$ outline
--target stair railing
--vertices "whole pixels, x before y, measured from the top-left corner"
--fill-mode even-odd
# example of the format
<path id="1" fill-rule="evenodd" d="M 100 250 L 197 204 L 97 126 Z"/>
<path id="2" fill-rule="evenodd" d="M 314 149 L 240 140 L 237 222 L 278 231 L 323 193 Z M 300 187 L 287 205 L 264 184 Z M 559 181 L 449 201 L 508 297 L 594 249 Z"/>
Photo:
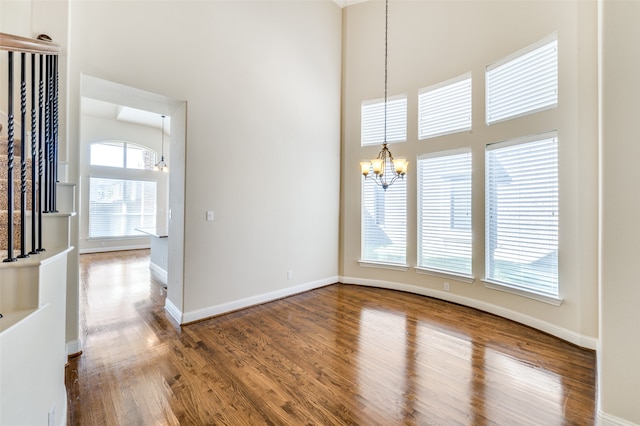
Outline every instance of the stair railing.
<path id="1" fill-rule="evenodd" d="M 6 54 L 7 63 L 6 76 L 0 71 L 0 85 L 6 84 L 6 90 L 0 90 L 7 94 L 7 167 L 7 187 L 6 194 L 0 194 L 7 197 L 7 256 L 3 262 L 13 262 L 45 250 L 42 245 L 42 214 L 56 212 L 56 185 L 57 179 L 59 98 L 58 91 L 58 58 L 61 48 L 47 36 L 42 35 L 35 39 L 0 33 L 0 53 Z M 15 127 L 15 69 L 19 68 L 20 126 L 20 200 L 19 204 L 20 228 L 19 255 L 14 257 L 14 216 L 15 206 L 14 195 Z M 30 112 L 31 177 L 31 194 L 27 195 L 27 112 L 29 108 Z M 29 195 L 31 203 L 31 249 L 28 253 L 25 240 L 26 228 L 27 199 Z M 19 62 L 15 59 L 19 54 Z M 26 59 L 30 54 L 30 62 Z"/>

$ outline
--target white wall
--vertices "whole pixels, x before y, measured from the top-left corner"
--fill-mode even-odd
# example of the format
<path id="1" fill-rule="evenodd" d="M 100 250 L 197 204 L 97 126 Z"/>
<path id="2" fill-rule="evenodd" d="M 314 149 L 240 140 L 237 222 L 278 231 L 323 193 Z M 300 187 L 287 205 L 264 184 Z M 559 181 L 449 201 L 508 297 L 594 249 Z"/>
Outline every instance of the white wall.
<path id="1" fill-rule="evenodd" d="M 122 2 L 100 1 L 71 3 L 71 97 L 78 98 L 81 73 L 187 101 L 184 263 L 184 287 L 182 303 L 170 297 L 182 312 L 207 312 L 212 307 L 325 280 L 335 281 L 338 271 L 336 249 L 338 242 L 341 9 L 330 0 L 305 2 Z M 215 210 L 215 222 L 205 222 L 205 210 Z M 287 280 L 288 270 L 293 271 L 293 280 Z M 71 115 L 78 108 L 70 106 Z"/>
<path id="2" fill-rule="evenodd" d="M 640 92 L 640 84 L 637 77 L 640 73 L 640 28 L 637 21 L 640 16 L 640 2 L 604 0 L 602 4 L 602 52 L 601 163 L 602 167 L 601 176 L 601 270 L 600 283 L 601 329 L 599 359 L 599 384 L 601 416 L 605 425 L 626 424 L 622 420 L 640 425 L 640 334 L 637 329 L 640 322 L 640 285 L 637 280 L 640 275 L 640 196 L 637 190 L 637 184 L 640 180 L 640 169 L 637 162 L 640 157 L 640 147 L 637 142 Z"/>
<path id="3" fill-rule="evenodd" d="M 520 321 L 584 346 L 595 348 L 598 335 L 597 262 L 597 11 L 596 2 L 568 1 L 392 1 L 389 8 L 389 96 L 404 93 L 408 96 L 408 142 L 388 145 L 393 154 L 410 160 L 408 177 L 407 260 L 409 266 L 416 266 L 417 248 L 416 163 L 419 154 L 463 147 L 471 147 L 473 166 L 473 273 L 477 280 L 471 284 L 460 281 L 419 274 L 411 268 L 407 272 L 360 267 L 360 208 L 361 178 L 358 161 L 376 156 L 380 146 L 360 148 L 360 114 L 362 101 L 384 97 L 384 2 L 366 2 L 347 7 L 345 12 L 344 56 L 342 218 L 340 248 L 341 274 L 346 282 L 384 286 L 409 290 L 477 307 Z M 481 281 L 484 276 L 484 159 L 486 144 L 552 131 L 558 130 L 560 171 L 560 294 L 565 302 L 558 307 L 523 297 L 485 288 Z M 484 72 L 487 65 L 542 39 L 556 31 L 559 39 L 559 106 L 554 109 L 490 126 L 485 125 L 484 100 Z M 473 131 L 419 141 L 417 134 L 417 101 L 419 89 L 459 76 L 471 71 L 473 82 Z M 450 281 L 450 292 L 442 292 L 444 280 Z"/>

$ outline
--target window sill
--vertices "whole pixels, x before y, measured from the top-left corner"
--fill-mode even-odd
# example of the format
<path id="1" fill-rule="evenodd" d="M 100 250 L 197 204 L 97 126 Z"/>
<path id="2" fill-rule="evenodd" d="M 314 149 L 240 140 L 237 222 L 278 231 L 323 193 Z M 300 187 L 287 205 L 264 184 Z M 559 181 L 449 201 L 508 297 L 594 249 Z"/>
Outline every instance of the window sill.
<path id="1" fill-rule="evenodd" d="M 539 294 L 518 289 L 496 282 L 485 279 L 483 279 L 484 286 L 487 288 L 521 296 L 535 300 L 541 302 L 553 305 L 558 307 L 563 303 L 563 299 L 556 297 L 544 295 Z"/>
<path id="2" fill-rule="evenodd" d="M 393 270 L 400 271 L 407 271 L 410 267 L 407 265 L 397 264 L 378 262 L 364 261 L 360 260 L 359 263 L 361 267 L 374 268 Z"/>
<path id="3" fill-rule="evenodd" d="M 475 281 L 475 277 L 471 275 L 458 274 L 456 273 L 431 269 L 420 267 L 414 267 L 414 269 L 417 273 L 427 275 L 451 279 L 471 284 Z"/>

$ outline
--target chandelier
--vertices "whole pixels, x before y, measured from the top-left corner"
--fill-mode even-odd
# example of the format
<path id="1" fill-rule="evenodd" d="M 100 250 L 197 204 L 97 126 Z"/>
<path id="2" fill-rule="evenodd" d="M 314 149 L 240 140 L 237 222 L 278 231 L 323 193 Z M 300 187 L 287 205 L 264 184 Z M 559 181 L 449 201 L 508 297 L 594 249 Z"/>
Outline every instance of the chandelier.
<path id="1" fill-rule="evenodd" d="M 165 133 L 164 131 L 165 117 L 166 116 L 162 115 L 162 128 L 161 132 L 162 136 L 162 143 L 161 160 L 157 163 L 156 163 L 154 167 L 154 171 L 158 171 L 160 170 L 164 172 L 168 172 L 169 171 L 168 166 L 164 158 L 164 139 Z"/>
<path id="2" fill-rule="evenodd" d="M 407 174 L 408 162 L 402 158 L 395 159 L 387 146 L 387 109 L 388 87 L 388 7 L 389 1 L 385 0 L 385 51 L 384 74 L 384 136 L 382 148 L 375 159 L 360 162 L 361 171 L 365 179 L 371 178 L 385 190 L 399 178 L 403 178 Z M 374 175 L 369 175 L 372 168 Z"/>

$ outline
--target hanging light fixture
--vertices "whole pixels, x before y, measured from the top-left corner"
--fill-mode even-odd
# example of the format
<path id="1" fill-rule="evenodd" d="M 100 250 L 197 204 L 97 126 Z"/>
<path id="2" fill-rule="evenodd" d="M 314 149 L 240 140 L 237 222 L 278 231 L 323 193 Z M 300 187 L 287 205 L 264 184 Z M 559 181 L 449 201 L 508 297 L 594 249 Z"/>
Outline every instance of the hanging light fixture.
<path id="1" fill-rule="evenodd" d="M 385 190 L 399 178 L 403 178 L 407 174 L 408 162 L 402 158 L 395 159 L 387 146 L 387 117 L 388 77 L 388 7 L 389 1 L 385 0 L 385 52 L 384 75 L 384 136 L 382 149 L 376 158 L 368 161 L 361 161 L 361 171 L 365 179 L 371 178 Z M 369 175 L 371 169 L 373 169 L 374 175 Z"/>
<path id="2" fill-rule="evenodd" d="M 161 129 L 162 137 L 162 144 L 161 159 L 154 167 L 155 172 L 160 170 L 164 172 L 169 172 L 168 165 L 165 161 L 164 156 L 164 137 L 165 133 L 164 131 L 165 117 L 166 116 L 162 115 L 162 131 Z"/>

